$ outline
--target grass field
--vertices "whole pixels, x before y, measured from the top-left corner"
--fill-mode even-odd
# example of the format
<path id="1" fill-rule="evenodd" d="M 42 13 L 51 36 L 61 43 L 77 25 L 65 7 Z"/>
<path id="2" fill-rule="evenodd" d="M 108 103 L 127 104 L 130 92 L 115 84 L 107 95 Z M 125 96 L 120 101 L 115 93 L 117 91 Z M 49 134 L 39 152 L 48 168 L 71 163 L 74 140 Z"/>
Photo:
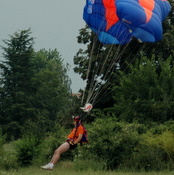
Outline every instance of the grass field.
<path id="1" fill-rule="evenodd" d="M 173 172 L 139 172 L 125 172 L 107 171 L 94 171 L 90 170 L 82 171 L 77 171 L 71 168 L 65 167 L 67 168 L 59 167 L 55 167 L 54 170 L 51 171 L 43 170 L 39 167 L 31 167 L 29 168 L 22 168 L 18 170 L 10 171 L 4 171 L 0 170 L 0 175 L 172 175 L 174 174 L 174 170 Z"/>
<path id="2" fill-rule="evenodd" d="M 139 173 L 131 172 L 133 173 L 127 172 L 106 172 L 100 171 L 96 172 L 88 170 L 89 171 L 75 171 L 59 169 L 58 168 L 53 170 L 54 171 L 46 171 L 36 168 L 28 168 L 24 169 L 21 169 L 17 171 L 10 171 L 6 172 L 4 171 L 0 171 L 0 175 L 173 175 L 174 173 L 174 172 L 151 172 L 147 173 L 143 172 Z"/>

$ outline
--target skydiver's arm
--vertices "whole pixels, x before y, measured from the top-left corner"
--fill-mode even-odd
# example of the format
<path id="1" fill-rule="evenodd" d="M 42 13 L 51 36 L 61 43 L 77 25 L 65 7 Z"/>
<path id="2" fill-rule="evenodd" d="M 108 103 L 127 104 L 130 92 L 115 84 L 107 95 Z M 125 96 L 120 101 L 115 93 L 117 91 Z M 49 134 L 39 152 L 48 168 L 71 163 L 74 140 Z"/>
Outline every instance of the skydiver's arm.
<path id="1" fill-rule="evenodd" d="M 78 139 L 74 141 L 74 144 L 78 144 L 82 138 L 83 134 L 79 134 L 78 138 L 76 138 Z"/>

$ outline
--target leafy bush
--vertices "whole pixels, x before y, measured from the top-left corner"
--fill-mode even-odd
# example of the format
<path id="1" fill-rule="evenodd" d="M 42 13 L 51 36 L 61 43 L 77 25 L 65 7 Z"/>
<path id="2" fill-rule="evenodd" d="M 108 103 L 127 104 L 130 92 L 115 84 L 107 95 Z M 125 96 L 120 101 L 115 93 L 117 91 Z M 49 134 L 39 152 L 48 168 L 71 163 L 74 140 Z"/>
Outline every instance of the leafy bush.
<path id="1" fill-rule="evenodd" d="M 170 161 L 174 161 L 174 132 L 166 130 L 167 131 L 165 131 L 160 134 L 156 134 L 154 135 L 150 133 L 147 133 L 147 134 L 143 136 L 144 138 L 144 142 L 142 142 L 146 145 L 151 147 L 152 148 L 159 149 L 164 152 L 163 158 L 163 162 L 166 163 L 168 163 Z"/>
<path id="2" fill-rule="evenodd" d="M 113 109 L 118 116 L 126 121 L 133 122 L 135 119 L 142 123 L 147 123 L 154 122 L 163 123 L 169 120 L 173 120 L 174 112 L 174 106 L 173 102 L 174 96 L 174 72 L 173 61 L 170 56 L 167 60 L 159 59 L 157 60 L 155 55 L 153 55 L 152 58 L 143 57 L 139 60 L 137 60 L 135 64 L 130 66 L 130 73 L 124 72 L 120 72 L 120 75 L 117 75 L 118 82 L 114 88 L 114 98 L 115 100 Z"/>
<path id="3" fill-rule="evenodd" d="M 15 142 L 13 141 L 14 142 L 7 143 L 3 145 L 3 151 L 4 149 L 3 155 L 1 161 L 2 161 L 1 165 L 3 169 L 8 170 L 17 170 L 19 167 L 18 161 L 17 160 L 15 146 L 14 147 Z"/>
<path id="4" fill-rule="evenodd" d="M 132 151 L 139 141 L 139 136 L 138 131 L 141 126 L 142 125 L 134 124 L 129 124 L 118 122 L 116 118 L 114 118 L 108 117 L 110 118 L 101 119 L 97 119 L 88 130 L 89 130 L 89 140 L 90 142 L 86 149 L 82 154 L 84 154 L 83 156 L 87 159 L 93 159 L 97 161 L 100 157 L 100 160 L 105 163 L 104 164 L 107 169 L 114 169 L 118 168 L 119 165 L 123 163 L 125 159 L 129 159 L 130 155 L 131 155 Z"/>
<path id="5" fill-rule="evenodd" d="M 125 160 L 123 164 L 118 168 L 123 169 L 125 169 L 135 171 L 159 171 L 165 169 L 166 169 L 166 165 L 163 161 L 164 152 L 160 148 L 156 149 L 157 148 L 152 148 L 151 146 L 143 145 L 140 144 L 135 148 L 130 157 L 130 159 Z"/>
<path id="6" fill-rule="evenodd" d="M 16 156 L 16 152 L 14 148 L 14 142 L 6 143 L 5 144 L 5 139 L 6 137 L 2 135 L 1 129 L 0 131 L 0 169 L 10 170 L 14 169 L 18 169 L 19 166 L 17 160 Z"/>
<path id="7" fill-rule="evenodd" d="M 16 143 L 17 159 L 17 160 L 21 166 L 26 166 L 31 165 L 33 160 L 39 155 L 39 143 L 37 138 L 33 136 L 27 135 L 29 136 L 24 136 L 23 138 L 18 140 Z"/>
<path id="8" fill-rule="evenodd" d="M 86 160 L 89 166 L 92 161 L 99 162 L 102 168 L 112 169 L 129 170 L 133 170 L 156 171 L 173 168 L 174 154 L 174 133 L 172 129 L 170 131 L 166 128 L 172 128 L 173 124 L 172 122 L 160 125 L 156 124 L 152 124 L 153 128 L 136 122 L 131 123 L 121 122 L 116 118 L 112 117 L 107 117 L 103 118 L 103 115 L 102 118 L 97 118 L 91 125 L 87 126 L 89 134 L 89 144 L 83 146 L 83 149 L 78 149 L 78 153 L 76 154 L 75 165 L 83 164 Z"/>
<path id="9" fill-rule="evenodd" d="M 154 130 L 154 128 L 145 134 L 142 135 L 139 143 L 134 149 L 131 155 L 130 159 L 125 160 L 123 165 L 119 167 L 121 168 L 134 170 L 151 171 L 160 171 L 166 169 L 170 170 L 174 168 L 173 164 L 174 158 L 174 133 L 170 131 L 161 131 L 161 128 L 166 128 L 165 124 L 164 126 L 159 126 L 161 133 L 159 134 L 153 134 Z"/>
<path id="10" fill-rule="evenodd" d="M 4 150 L 3 149 L 4 139 L 2 135 L 2 130 L 0 128 L 0 168 L 1 166 L 3 161 L 1 160 L 3 160 L 3 156 Z"/>

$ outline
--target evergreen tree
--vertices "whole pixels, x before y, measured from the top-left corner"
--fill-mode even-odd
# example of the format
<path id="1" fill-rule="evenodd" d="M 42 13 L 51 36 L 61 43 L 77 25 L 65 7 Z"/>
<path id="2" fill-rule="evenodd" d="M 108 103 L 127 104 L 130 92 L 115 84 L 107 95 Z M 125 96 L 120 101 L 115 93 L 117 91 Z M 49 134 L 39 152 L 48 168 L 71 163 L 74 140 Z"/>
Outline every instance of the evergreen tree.
<path id="1" fill-rule="evenodd" d="M 11 36 L 9 40 L 4 40 L 6 47 L 2 47 L 4 52 L 3 54 L 5 61 L 2 61 L 0 65 L 1 71 L 1 99 L 0 105 L 1 103 L 0 111 L 1 115 L 0 122 L 1 126 L 3 126 L 3 130 L 9 137 L 14 136 L 15 138 L 20 137 L 20 131 L 21 127 L 27 119 L 31 118 L 31 111 L 33 110 L 30 101 L 30 94 L 32 91 L 32 86 L 31 79 L 33 75 L 32 65 L 33 51 L 33 47 L 34 41 L 32 37 L 30 37 L 30 29 L 24 30 L 17 32 Z"/>

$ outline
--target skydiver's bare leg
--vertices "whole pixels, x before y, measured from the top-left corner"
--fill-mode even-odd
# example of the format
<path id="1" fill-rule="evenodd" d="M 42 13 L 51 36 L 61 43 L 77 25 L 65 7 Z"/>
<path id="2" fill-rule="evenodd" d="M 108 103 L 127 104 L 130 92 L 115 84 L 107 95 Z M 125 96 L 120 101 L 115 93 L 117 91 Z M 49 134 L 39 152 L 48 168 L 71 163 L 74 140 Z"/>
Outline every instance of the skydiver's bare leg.
<path id="1" fill-rule="evenodd" d="M 60 157 L 61 154 L 69 150 L 70 146 L 68 142 L 66 142 L 64 143 L 58 147 L 55 151 L 53 156 L 50 162 L 51 163 L 55 164 L 54 165 L 59 161 Z"/>

